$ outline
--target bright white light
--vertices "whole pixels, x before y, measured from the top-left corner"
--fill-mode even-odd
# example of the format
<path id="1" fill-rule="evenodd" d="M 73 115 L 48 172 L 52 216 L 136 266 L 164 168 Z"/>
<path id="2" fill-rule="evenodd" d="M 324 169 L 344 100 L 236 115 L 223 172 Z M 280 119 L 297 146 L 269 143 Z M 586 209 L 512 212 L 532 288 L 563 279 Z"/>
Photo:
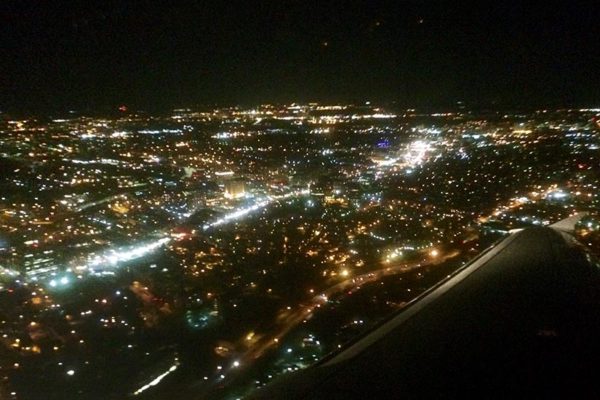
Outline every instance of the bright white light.
<path id="1" fill-rule="evenodd" d="M 568 196 L 568 194 L 564 192 L 560 191 L 557 191 L 550 193 L 549 196 L 550 197 L 557 199 L 563 199 Z"/>
<path id="2" fill-rule="evenodd" d="M 166 236 L 152 242 L 143 244 L 139 244 L 125 248 L 110 250 L 103 254 L 93 256 L 89 258 L 87 264 L 80 266 L 82 270 L 87 269 L 96 274 L 112 274 L 112 271 L 101 271 L 104 269 L 113 268 L 117 267 L 121 263 L 131 261 L 146 256 L 169 242 L 171 238 Z M 309 194 L 308 189 L 291 192 L 277 196 L 270 196 L 248 207 L 236 210 L 215 221 L 208 223 L 203 226 L 204 230 L 230 222 L 234 220 L 239 219 L 253 212 L 264 208 L 275 202 L 293 197 L 303 196 Z M 55 287 L 59 283 L 55 280 L 51 280 L 50 286 Z M 99 269 L 100 271 L 94 271 Z"/>
<path id="3" fill-rule="evenodd" d="M 390 158 L 392 159 L 388 159 L 377 161 L 375 162 L 380 166 L 390 166 L 394 164 L 399 160 L 395 158 Z"/>
<path id="4" fill-rule="evenodd" d="M 374 113 L 371 117 L 375 119 L 387 119 L 396 118 L 396 115 L 392 114 Z"/>
<path id="5" fill-rule="evenodd" d="M 176 370 L 178 366 L 178 364 L 173 364 L 168 370 L 157 377 L 148 383 L 144 385 L 138 389 L 132 394 L 137 395 L 138 395 L 148 389 L 158 384 L 168 375 L 172 372 Z"/>
<path id="6" fill-rule="evenodd" d="M 418 140 L 419 141 L 412 142 L 409 146 L 408 150 L 404 156 L 405 161 L 409 166 L 413 166 L 418 165 L 422 163 L 427 152 L 431 149 L 430 144 L 424 141 Z"/>
<path id="7" fill-rule="evenodd" d="M 308 194 L 310 192 L 307 190 L 298 191 L 290 192 L 284 195 L 276 196 L 270 196 L 265 199 L 258 202 L 251 206 L 234 211 L 211 223 L 204 225 L 203 228 L 204 230 L 227 223 L 233 220 L 239 219 L 257 210 L 262 209 L 275 202 L 281 200 L 289 198 L 293 196 L 300 196 Z"/>
<path id="8" fill-rule="evenodd" d="M 150 243 L 144 244 L 140 244 L 132 248 L 117 250 L 111 250 L 106 254 L 93 257 L 85 267 L 92 269 L 95 267 L 108 265 L 115 266 L 120 263 L 130 261 L 144 256 L 152 252 L 158 248 L 169 242 L 172 239 L 168 237 L 164 237 Z"/>
<path id="9" fill-rule="evenodd" d="M 75 371 L 71 369 L 72 370 L 69 370 L 65 373 L 69 376 L 73 376 L 75 373 Z"/>

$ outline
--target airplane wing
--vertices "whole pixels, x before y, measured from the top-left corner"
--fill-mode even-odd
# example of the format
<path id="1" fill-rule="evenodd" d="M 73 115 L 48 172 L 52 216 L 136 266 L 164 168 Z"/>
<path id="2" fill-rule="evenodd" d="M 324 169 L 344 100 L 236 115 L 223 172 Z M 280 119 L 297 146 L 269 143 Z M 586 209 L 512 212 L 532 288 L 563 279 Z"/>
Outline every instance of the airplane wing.
<path id="1" fill-rule="evenodd" d="M 535 227 L 514 232 L 444 281 L 435 286 L 388 320 L 338 353 L 303 371 L 285 376 L 255 393 L 253 399 L 382 399 L 437 397 L 555 397 L 559 395 L 597 398 L 600 394 L 600 381 L 597 370 L 600 359 L 600 265 L 568 233 L 569 223 L 553 227 Z"/>

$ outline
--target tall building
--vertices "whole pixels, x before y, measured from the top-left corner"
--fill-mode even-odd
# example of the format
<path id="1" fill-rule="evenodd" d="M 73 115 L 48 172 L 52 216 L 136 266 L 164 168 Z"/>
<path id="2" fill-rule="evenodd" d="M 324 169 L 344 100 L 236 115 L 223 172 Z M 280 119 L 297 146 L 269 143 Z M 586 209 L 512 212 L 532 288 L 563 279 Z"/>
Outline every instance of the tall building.
<path id="1" fill-rule="evenodd" d="M 245 194 L 245 185 L 243 179 L 232 179 L 225 182 L 225 197 L 231 199 L 235 199 L 243 197 Z"/>

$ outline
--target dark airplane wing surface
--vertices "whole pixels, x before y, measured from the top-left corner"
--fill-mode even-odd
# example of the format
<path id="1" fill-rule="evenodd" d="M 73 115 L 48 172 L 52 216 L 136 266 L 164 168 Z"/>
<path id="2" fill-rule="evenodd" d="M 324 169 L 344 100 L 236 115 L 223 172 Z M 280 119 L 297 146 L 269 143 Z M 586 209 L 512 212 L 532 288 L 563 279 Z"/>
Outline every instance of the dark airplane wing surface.
<path id="1" fill-rule="evenodd" d="M 412 303 L 402 311 L 340 352 L 309 369 L 286 376 L 254 394 L 256 399 L 347 399 L 447 397 L 469 396 L 486 397 L 555 397 L 559 394 L 598 398 L 600 394 L 600 268 L 593 258 L 559 227 L 531 228 L 515 232 Z"/>

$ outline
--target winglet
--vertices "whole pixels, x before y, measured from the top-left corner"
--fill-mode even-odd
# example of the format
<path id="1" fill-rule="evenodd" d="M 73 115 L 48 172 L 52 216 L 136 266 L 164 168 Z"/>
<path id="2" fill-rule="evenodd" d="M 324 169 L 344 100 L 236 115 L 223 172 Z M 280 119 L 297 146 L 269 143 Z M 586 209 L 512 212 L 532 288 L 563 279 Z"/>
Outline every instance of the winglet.
<path id="1" fill-rule="evenodd" d="M 588 212 L 581 212 L 572 216 L 550 225 L 550 227 L 564 232 L 570 233 L 574 233 L 575 226 L 581 219 L 589 214 Z"/>

